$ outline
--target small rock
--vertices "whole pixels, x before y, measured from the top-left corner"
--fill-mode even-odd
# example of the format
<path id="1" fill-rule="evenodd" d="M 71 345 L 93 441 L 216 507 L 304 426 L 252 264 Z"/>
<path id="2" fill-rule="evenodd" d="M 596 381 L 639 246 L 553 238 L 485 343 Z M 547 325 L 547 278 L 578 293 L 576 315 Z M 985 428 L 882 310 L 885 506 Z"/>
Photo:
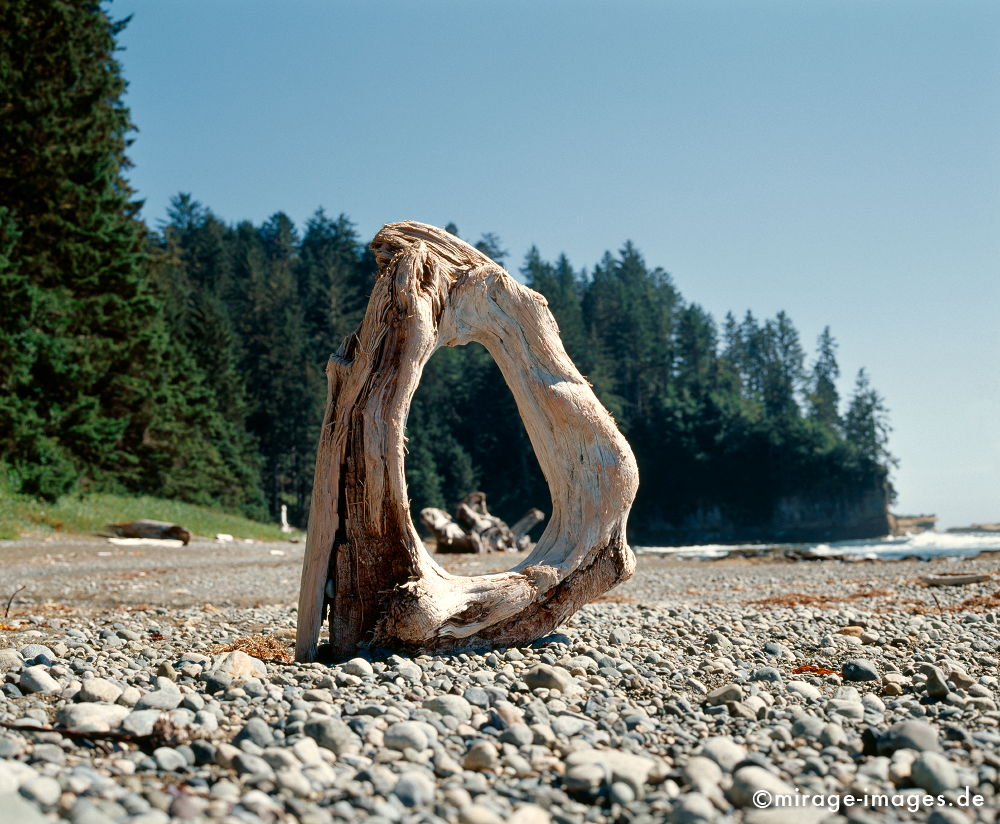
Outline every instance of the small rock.
<path id="1" fill-rule="evenodd" d="M 940 700 L 945 698 L 950 691 L 948 686 L 946 677 L 940 668 L 929 664 L 924 664 L 920 668 L 923 673 L 927 676 L 925 687 L 927 693 L 931 698 Z"/>
<path id="2" fill-rule="evenodd" d="M 853 659 L 844 663 L 842 670 L 842 677 L 846 680 L 855 682 L 874 681 L 878 681 L 879 677 L 878 670 L 874 663 L 867 659 Z"/>
<path id="3" fill-rule="evenodd" d="M 344 673 L 364 678 L 374 675 L 374 670 L 370 662 L 363 658 L 358 657 L 349 660 L 341 665 L 341 669 Z"/>
<path id="4" fill-rule="evenodd" d="M 360 752 L 361 740 L 343 721 L 325 716 L 314 716 L 307 721 L 304 727 L 305 734 L 316 740 L 319 745 L 340 755 Z"/>
<path id="5" fill-rule="evenodd" d="M 931 751 L 923 751 L 914 761 L 911 767 L 911 776 L 913 783 L 930 793 L 936 795 L 958 787 L 959 783 L 958 773 L 954 765 L 942 754 Z"/>
<path id="6" fill-rule="evenodd" d="M 458 695 L 444 694 L 424 702 L 424 707 L 443 716 L 453 717 L 462 723 L 470 720 L 472 715 L 472 707 L 466 699 Z"/>
<path id="7" fill-rule="evenodd" d="M 98 731 L 105 732 L 117 727 L 130 712 L 129 708 L 114 704 L 94 702 L 74 705 L 67 705 L 60 709 L 57 715 L 57 721 L 66 727 L 89 731 Z"/>
<path id="8" fill-rule="evenodd" d="M 484 771 L 493 769 L 496 765 L 498 760 L 496 749 L 490 742 L 481 740 L 475 742 L 468 750 L 463 760 L 463 767 L 468 770 L 477 771 Z"/>
<path id="9" fill-rule="evenodd" d="M 734 683 L 730 683 L 711 690 L 706 697 L 705 703 L 711 706 L 715 706 L 723 704 L 730 701 L 741 701 L 743 697 L 743 691 L 739 684 Z"/>
<path id="10" fill-rule="evenodd" d="M 542 688 L 551 689 L 558 689 L 565 694 L 575 682 L 573 678 L 568 671 L 561 667 L 552 666 L 545 664 L 539 664 L 523 674 L 523 680 L 531 690 Z"/>
<path id="11" fill-rule="evenodd" d="M 731 789 L 727 795 L 734 806 L 741 807 L 752 806 L 754 794 L 764 791 L 770 793 L 772 798 L 778 795 L 786 795 L 790 797 L 794 797 L 795 792 L 793 787 L 762 767 L 752 765 L 741 768 L 735 772 Z"/>
<path id="12" fill-rule="evenodd" d="M 919 751 L 936 751 L 940 749 L 937 730 L 927 723 L 915 720 L 905 720 L 892 725 L 887 731 L 877 738 L 877 750 L 880 755 L 888 755 L 899 749 L 907 748 Z"/>
<path id="13" fill-rule="evenodd" d="M 718 764 L 724 771 L 729 772 L 739 763 L 746 758 L 747 752 L 745 748 L 726 736 L 716 736 L 706 739 L 701 749 L 701 754 Z"/>
<path id="14" fill-rule="evenodd" d="M 393 792 L 406 807 L 422 806 L 430 804 L 434 801 L 436 787 L 434 781 L 424 773 L 419 771 L 410 771 L 402 774 L 397 782 Z"/>
<path id="15" fill-rule="evenodd" d="M 414 721 L 402 721 L 391 725 L 385 730 L 383 738 L 384 746 L 395 750 L 402 751 L 408 748 L 418 752 L 424 750 L 429 744 L 429 739 L 424 725 Z"/>
<path id="16" fill-rule="evenodd" d="M 46 666 L 40 664 L 25 669 L 20 676 L 19 687 L 23 690 L 33 693 L 50 694 L 61 690 L 60 684 L 48 672 Z"/>
<path id="17" fill-rule="evenodd" d="M 115 703 L 122 694 L 123 689 L 110 681 L 102 678 L 90 678 L 82 682 L 80 691 L 77 695 L 77 699 L 82 702 L 98 702 Z"/>

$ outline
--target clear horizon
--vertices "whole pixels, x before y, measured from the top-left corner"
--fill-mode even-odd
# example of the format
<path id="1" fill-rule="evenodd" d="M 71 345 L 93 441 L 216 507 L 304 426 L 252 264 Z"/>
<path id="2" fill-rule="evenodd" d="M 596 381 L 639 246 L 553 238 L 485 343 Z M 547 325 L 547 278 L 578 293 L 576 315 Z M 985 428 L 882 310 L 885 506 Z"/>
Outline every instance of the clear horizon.
<path id="1" fill-rule="evenodd" d="M 1000 520 L 1000 381 L 991 368 L 1000 350 L 1000 8 L 987 2 L 790 3 L 680 2 L 458 4 L 454 2 L 338 4 L 301 0 L 287 3 L 121 0 L 107 6 L 113 18 L 134 17 L 118 40 L 136 133 L 129 176 L 152 226 L 164 219 L 170 197 L 185 190 L 226 221 L 263 220 L 283 210 L 300 225 L 317 207 L 350 216 L 366 240 L 384 223 L 407 218 L 443 225 L 453 220 L 468 240 L 493 231 L 510 253 L 507 265 L 515 273 L 532 244 L 549 260 L 564 251 L 578 270 L 632 239 L 651 265 L 669 270 L 682 294 L 720 319 L 728 311 L 771 317 L 784 308 L 795 322 L 808 353 L 826 324 L 838 340 L 842 399 L 848 398 L 857 369 L 865 366 L 891 412 L 898 514 L 937 513 L 942 527 Z"/>

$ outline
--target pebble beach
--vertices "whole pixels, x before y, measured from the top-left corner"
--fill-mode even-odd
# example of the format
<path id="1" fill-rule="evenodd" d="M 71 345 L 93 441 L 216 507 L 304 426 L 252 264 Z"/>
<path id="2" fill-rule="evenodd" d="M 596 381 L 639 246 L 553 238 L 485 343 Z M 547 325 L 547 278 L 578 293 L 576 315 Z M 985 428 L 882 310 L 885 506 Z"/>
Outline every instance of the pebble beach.
<path id="1" fill-rule="evenodd" d="M 994 574 L 1000 567 L 996 554 L 956 560 L 871 562 L 735 558 L 714 561 L 640 555 L 636 576 L 530 647 L 407 658 L 379 650 L 360 650 L 355 658 L 335 665 L 290 663 L 302 545 L 193 542 L 187 547 L 114 546 L 95 538 L 0 542 L 0 610 L 14 594 L 0 631 L 0 821 L 159 824 L 170 821 L 450 824 L 579 824 L 583 822 L 768 822 L 997 821 L 1000 759 L 1000 578 L 962 586 L 927 587 L 922 575 L 951 571 Z M 472 574 L 510 567 L 521 556 L 437 556 L 453 573 Z"/>

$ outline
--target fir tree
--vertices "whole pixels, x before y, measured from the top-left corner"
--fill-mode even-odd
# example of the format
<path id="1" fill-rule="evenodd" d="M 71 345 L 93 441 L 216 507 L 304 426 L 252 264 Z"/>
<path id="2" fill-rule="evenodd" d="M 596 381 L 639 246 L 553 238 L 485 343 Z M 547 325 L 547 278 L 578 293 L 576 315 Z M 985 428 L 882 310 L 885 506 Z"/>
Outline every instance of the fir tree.
<path id="1" fill-rule="evenodd" d="M 836 358 L 836 343 L 828 326 L 824 329 L 817 342 L 817 357 L 810 376 L 810 390 L 808 398 L 809 417 L 835 432 L 841 427 L 839 412 L 839 395 L 835 384 L 841 373 Z"/>
<path id="2" fill-rule="evenodd" d="M 51 498 L 67 490 L 82 475 L 108 483 L 136 480 L 135 450 L 149 422 L 142 417 L 143 400 L 150 395 L 157 359 L 166 342 L 158 304 L 143 273 L 143 233 L 124 173 L 130 118 L 121 98 L 126 87 L 114 55 L 115 37 L 125 24 L 112 22 L 98 5 L 52 0 L 11 0 L 0 7 L 0 27 L 5 33 L 0 46 L 0 186 L 4 199 L 5 285 L 18 305 L 19 319 L 3 318 L 5 340 L 18 342 L 18 358 L 3 362 L 0 386 L 19 401 L 0 404 L 0 447 L 7 462 L 15 467 L 23 490 Z"/>

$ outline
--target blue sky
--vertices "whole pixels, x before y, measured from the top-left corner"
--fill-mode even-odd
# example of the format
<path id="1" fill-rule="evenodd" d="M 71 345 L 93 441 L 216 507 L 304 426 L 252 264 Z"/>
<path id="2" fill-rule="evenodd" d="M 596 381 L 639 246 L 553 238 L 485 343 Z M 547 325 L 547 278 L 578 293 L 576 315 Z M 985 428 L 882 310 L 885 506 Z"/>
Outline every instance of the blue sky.
<path id="1" fill-rule="evenodd" d="M 120 0 L 109 7 L 114 18 L 135 15 L 120 40 L 136 134 L 130 175 L 152 224 L 164 217 L 170 196 L 186 190 L 227 220 L 262 220 L 280 209 L 301 224 L 317 207 L 351 216 L 366 239 L 385 222 L 411 218 L 441 225 L 453 220 L 466 238 L 498 233 L 515 269 L 532 243 L 549 259 L 564 251 L 579 269 L 631 238 L 651 263 L 669 270 L 684 295 L 715 314 L 789 312 L 809 348 L 827 323 L 839 342 L 844 396 L 863 365 L 891 408 L 899 512 L 937 512 L 945 526 L 1000 519 L 1000 5 L 993 2 L 818 0 L 811 2 L 587 2 L 356 2 L 224 0 Z"/>

